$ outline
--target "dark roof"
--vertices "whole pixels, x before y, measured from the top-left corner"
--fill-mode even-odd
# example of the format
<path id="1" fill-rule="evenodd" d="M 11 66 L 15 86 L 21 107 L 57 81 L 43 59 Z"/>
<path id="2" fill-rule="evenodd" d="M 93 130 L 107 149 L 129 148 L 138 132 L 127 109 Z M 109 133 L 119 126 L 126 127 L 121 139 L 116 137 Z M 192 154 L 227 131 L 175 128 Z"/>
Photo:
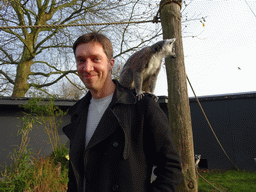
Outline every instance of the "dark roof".
<path id="1" fill-rule="evenodd" d="M 27 103 L 30 98 L 20 97 L 19 98 L 15 97 L 0 97 L 0 105 L 23 105 L 27 104 Z M 62 99 L 54 99 L 55 105 L 60 106 L 64 106 L 69 107 L 74 105 L 77 101 L 78 100 Z M 168 101 L 168 97 L 166 96 L 159 96 L 159 103 L 167 103 Z M 50 101 L 50 99 L 43 99 L 43 103 L 44 102 L 46 103 Z"/>
<path id="2" fill-rule="evenodd" d="M 249 98 L 256 98 L 256 92 L 248 92 L 244 93 L 235 93 L 219 95 L 200 96 L 197 98 L 201 101 L 205 101 L 224 100 L 242 99 Z M 3 106 L 12 106 L 25 105 L 30 98 L 20 97 L 21 98 L 13 97 L 0 97 L 0 105 Z M 78 100 L 62 99 L 54 99 L 55 105 L 61 107 L 70 107 L 74 105 L 77 101 Z M 168 103 L 168 97 L 166 96 L 158 96 L 160 105 L 161 104 Z M 192 102 L 196 101 L 195 97 L 190 97 L 189 99 L 191 103 Z M 43 99 L 43 102 L 46 103 L 50 101 L 50 99 Z"/>
<path id="3" fill-rule="evenodd" d="M 197 98 L 201 101 L 206 101 L 223 100 L 228 100 L 241 99 L 256 98 L 256 92 L 243 92 L 245 93 L 241 92 L 243 93 L 233 93 L 217 95 L 201 96 L 200 96 Z M 196 98 L 195 97 L 191 97 L 188 99 L 192 102 L 196 101 Z"/>
<path id="4" fill-rule="evenodd" d="M 27 103 L 30 98 L 20 97 L 0 97 L 0 105 L 4 105 L 13 106 L 23 105 L 27 104 Z M 60 99 L 54 99 L 55 105 L 59 106 L 62 107 L 60 106 L 68 107 L 73 106 L 75 104 L 76 100 Z M 43 99 L 43 103 L 46 103 L 50 101 L 50 99 Z"/>

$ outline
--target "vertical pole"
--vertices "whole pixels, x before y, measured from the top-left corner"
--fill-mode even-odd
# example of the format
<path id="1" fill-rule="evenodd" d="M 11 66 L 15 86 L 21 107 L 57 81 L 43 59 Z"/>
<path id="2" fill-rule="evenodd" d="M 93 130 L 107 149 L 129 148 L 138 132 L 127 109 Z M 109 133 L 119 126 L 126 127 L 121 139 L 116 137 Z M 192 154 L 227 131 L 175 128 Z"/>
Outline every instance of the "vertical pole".
<path id="1" fill-rule="evenodd" d="M 192 128 L 188 94 L 187 91 L 186 75 L 184 61 L 184 57 L 182 40 L 181 29 L 181 10 L 182 0 L 161 0 L 160 7 L 160 14 L 163 33 L 163 39 L 176 38 L 175 46 L 176 58 L 167 57 L 165 61 L 166 63 L 167 76 L 168 86 L 168 101 L 169 119 L 174 141 L 179 153 L 181 159 L 182 173 L 183 177 L 181 182 L 178 187 L 178 191 L 187 192 L 187 191 L 192 192 L 198 191 L 198 184 L 195 167 L 194 150 Z"/>

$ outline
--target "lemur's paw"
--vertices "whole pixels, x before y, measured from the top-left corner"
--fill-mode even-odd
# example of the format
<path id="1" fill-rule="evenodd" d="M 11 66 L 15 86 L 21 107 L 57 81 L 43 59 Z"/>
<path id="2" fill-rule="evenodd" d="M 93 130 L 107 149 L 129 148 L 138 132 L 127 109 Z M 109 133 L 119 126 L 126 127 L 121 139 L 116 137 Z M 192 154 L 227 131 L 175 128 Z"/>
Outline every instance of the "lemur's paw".
<path id="1" fill-rule="evenodd" d="M 155 102 L 159 102 L 158 101 L 159 98 L 155 95 L 152 93 L 148 92 L 143 95 L 151 97 Z"/>
<path id="2" fill-rule="evenodd" d="M 137 93 L 136 97 L 138 101 L 143 100 L 141 99 L 145 96 L 143 92 L 138 94 Z"/>
<path id="3" fill-rule="evenodd" d="M 143 92 L 136 95 L 138 101 L 142 100 L 143 97 L 147 97 L 147 96 L 152 98 L 154 100 L 152 101 L 158 102 L 158 100 L 159 98 L 155 95 L 153 93 L 147 92 Z"/>

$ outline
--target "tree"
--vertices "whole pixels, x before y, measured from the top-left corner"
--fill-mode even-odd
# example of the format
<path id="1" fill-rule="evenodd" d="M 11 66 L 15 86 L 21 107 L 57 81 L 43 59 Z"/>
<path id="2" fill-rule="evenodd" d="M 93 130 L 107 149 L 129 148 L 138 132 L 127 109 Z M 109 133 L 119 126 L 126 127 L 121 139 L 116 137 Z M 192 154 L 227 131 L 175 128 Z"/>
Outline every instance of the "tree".
<path id="1" fill-rule="evenodd" d="M 55 25 L 76 23 L 77 24 L 111 22 L 124 20 L 129 21 L 133 19 L 146 19 L 149 17 L 148 13 L 154 8 L 138 0 L 126 1 L 119 0 L 115 1 L 110 1 L 100 0 L 96 1 L 92 0 L 37 0 L 36 1 L 22 0 L 0 1 L 0 23 L 4 26 L 14 27 L 15 26 L 31 26 L 28 28 L 5 28 L 0 31 L 0 91 L 6 91 L 4 95 L 11 95 L 15 97 L 24 97 L 29 90 L 35 91 L 39 89 L 47 93 L 49 92 L 48 87 L 60 82 L 64 77 L 66 78 L 71 74 L 76 74 L 74 59 L 71 47 L 73 41 L 82 34 L 92 31 L 96 31 L 107 32 L 112 39 L 119 38 L 120 46 L 118 46 L 117 56 L 121 61 L 124 54 L 148 42 L 160 34 L 160 30 L 156 30 L 152 33 L 142 33 L 136 32 L 134 25 L 128 24 L 123 27 L 105 26 L 85 26 L 69 28 L 62 28 Z M 145 12 L 135 12 L 139 8 Z M 40 28 L 35 26 L 45 26 Z M 132 36 L 130 32 L 134 32 Z M 127 41 L 129 37 L 129 44 Z"/>
<path id="2" fill-rule="evenodd" d="M 176 47 L 175 45 L 176 58 L 166 58 L 166 62 L 168 85 L 168 104 L 170 127 L 171 125 L 173 138 L 181 158 L 182 174 L 182 178 L 181 183 L 178 187 L 178 191 L 198 191 L 198 187 L 195 165 L 193 138 L 190 111 L 189 104 L 189 100 L 187 90 L 186 79 L 186 75 L 184 61 L 184 57 L 181 33 L 181 21 L 180 12 L 182 1 L 180 0 L 173 0 L 172 2 L 165 0 L 161 0 L 161 21 L 163 29 L 163 38 L 176 38 Z"/>

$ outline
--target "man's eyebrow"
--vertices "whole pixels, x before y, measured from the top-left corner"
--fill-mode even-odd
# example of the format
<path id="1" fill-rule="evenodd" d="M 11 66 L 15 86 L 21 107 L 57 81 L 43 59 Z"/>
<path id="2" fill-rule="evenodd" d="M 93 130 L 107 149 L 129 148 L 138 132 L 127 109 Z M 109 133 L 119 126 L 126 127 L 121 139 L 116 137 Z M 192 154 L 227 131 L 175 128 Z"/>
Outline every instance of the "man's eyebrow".
<path id="1" fill-rule="evenodd" d="M 103 57 L 99 54 L 92 54 L 92 56 L 97 57 L 101 57 L 99 58 Z"/>
<path id="2" fill-rule="evenodd" d="M 99 54 L 91 54 L 87 56 L 80 55 L 76 56 L 76 59 L 88 57 L 101 57 L 99 58 L 103 57 Z"/>
<path id="3" fill-rule="evenodd" d="M 82 56 L 76 56 L 75 58 L 77 59 L 82 58 L 84 57 Z"/>

